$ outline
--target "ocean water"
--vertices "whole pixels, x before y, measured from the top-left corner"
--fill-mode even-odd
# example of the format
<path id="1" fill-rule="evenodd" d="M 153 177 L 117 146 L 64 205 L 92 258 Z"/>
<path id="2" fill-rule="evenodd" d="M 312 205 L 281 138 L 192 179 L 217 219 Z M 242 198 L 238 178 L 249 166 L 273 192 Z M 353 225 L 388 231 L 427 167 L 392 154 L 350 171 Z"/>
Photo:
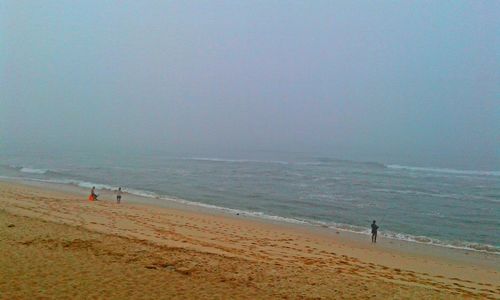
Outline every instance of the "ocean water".
<path id="1" fill-rule="evenodd" d="M 67 153 L 59 156 L 30 155 L 22 154 L 0 155 L 0 177 L 24 179 L 70 184 L 88 188 L 95 185 L 99 189 L 115 189 L 119 185 L 128 192 L 154 198 L 158 201 L 178 201 L 193 205 L 200 205 L 237 213 L 297 223 L 302 223 L 369 234 L 370 221 L 376 220 L 380 227 L 380 234 L 390 238 L 500 254 L 500 171 L 475 171 L 390 165 L 373 162 L 358 162 L 303 155 L 289 156 L 284 159 L 230 159 L 211 157 L 163 155 L 91 155 L 79 153 Z"/>

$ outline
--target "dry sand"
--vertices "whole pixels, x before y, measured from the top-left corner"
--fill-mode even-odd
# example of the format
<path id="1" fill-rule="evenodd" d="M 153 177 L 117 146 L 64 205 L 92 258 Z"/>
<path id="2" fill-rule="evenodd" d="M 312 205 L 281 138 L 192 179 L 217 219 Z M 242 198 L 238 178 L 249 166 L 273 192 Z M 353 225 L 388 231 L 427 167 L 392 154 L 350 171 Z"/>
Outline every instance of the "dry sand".
<path id="1" fill-rule="evenodd" d="M 106 201 L 88 202 L 81 192 L 58 191 L 50 189 L 0 181 L 0 299 L 60 298 L 139 299 L 179 298 L 188 299 L 270 299 L 274 298 L 355 299 L 442 299 L 467 298 L 500 299 L 499 256 L 495 255 L 424 247 L 412 247 L 410 243 L 399 246 L 388 240 L 372 246 L 368 239 L 345 238 L 343 232 L 339 234 L 297 226 L 267 223 L 242 217 L 185 209 L 141 205 L 125 203 L 117 206 L 108 195 Z"/>

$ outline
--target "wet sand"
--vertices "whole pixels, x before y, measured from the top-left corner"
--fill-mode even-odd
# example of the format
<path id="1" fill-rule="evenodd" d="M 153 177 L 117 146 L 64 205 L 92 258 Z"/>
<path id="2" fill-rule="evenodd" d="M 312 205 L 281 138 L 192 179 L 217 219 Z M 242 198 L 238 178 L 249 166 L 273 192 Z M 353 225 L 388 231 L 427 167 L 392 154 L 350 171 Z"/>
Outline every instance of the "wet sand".
<path id="1" fill-rule="evenodd" d="M 122 205 L 115 204 L 110 193 L 102 194 L 102 201 L 89 202 L 85 191 L 64 187 L 30 185 L 0 181 L 0 299 L 61 298 L 97 298 L 114 299 L 135 298 L 234 299 L 304 298 L 309 299 L 394 299 L 407 298 L 440 299 L 469 298 L 500 299 L 500 259 L 498 255 L 428 246 L 382 239 L 374 246 L 369 241 L 369 237 L 324 229 L 270 222 L 171 203 L 151 205 L 154 200 L 137 199 L 125 193 Z"/>

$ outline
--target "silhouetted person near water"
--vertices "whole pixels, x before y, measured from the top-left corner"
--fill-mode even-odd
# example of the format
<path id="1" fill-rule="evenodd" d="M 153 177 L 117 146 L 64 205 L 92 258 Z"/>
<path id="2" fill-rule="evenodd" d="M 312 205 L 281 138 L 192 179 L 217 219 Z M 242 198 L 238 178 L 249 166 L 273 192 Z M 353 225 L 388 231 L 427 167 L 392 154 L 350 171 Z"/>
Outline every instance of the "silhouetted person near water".
<path id="1" fill-rule="evenodd" d="M 376 221 L 374 219 L 373 222 L 371 225 L 372 239 L 372 243 L 376 243 L 377 237 L 377 233 L 379 226 L 376 225 Z"/>
<path id="2" fill-rule="evenodd" d="M 120 186 L 116 192 L 116 198 L 117 204 L 120 204 L 122 196 L 122 191 Z"/>

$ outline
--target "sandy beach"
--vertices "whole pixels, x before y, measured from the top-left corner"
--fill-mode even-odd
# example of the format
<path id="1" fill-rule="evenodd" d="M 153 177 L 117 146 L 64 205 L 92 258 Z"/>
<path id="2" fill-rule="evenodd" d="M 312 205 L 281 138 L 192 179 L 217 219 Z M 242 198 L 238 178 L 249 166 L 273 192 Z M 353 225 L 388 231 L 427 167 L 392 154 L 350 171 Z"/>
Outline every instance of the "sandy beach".
<path id="1" fill-rule="evenodd" d="M 0 299 L 58 298 L 147 299 L 171 298 L 192 299 L 271 299 L 275 298 L 304 299 L 458 299 L 466 298 L 500 299 L 500 257 L 494 254 L 450 249 L 384 239 L 375 245 L 370 244 L 369 237 L 329 229 L 270 222 L 170 203 L 154 205 L 125 193 L 122 205 L 115 204 L 112 193 L 101 194 L 101 201 L 91 202 L 87 200 L 86 191 L 68 187 L 0 182 Z"/>

